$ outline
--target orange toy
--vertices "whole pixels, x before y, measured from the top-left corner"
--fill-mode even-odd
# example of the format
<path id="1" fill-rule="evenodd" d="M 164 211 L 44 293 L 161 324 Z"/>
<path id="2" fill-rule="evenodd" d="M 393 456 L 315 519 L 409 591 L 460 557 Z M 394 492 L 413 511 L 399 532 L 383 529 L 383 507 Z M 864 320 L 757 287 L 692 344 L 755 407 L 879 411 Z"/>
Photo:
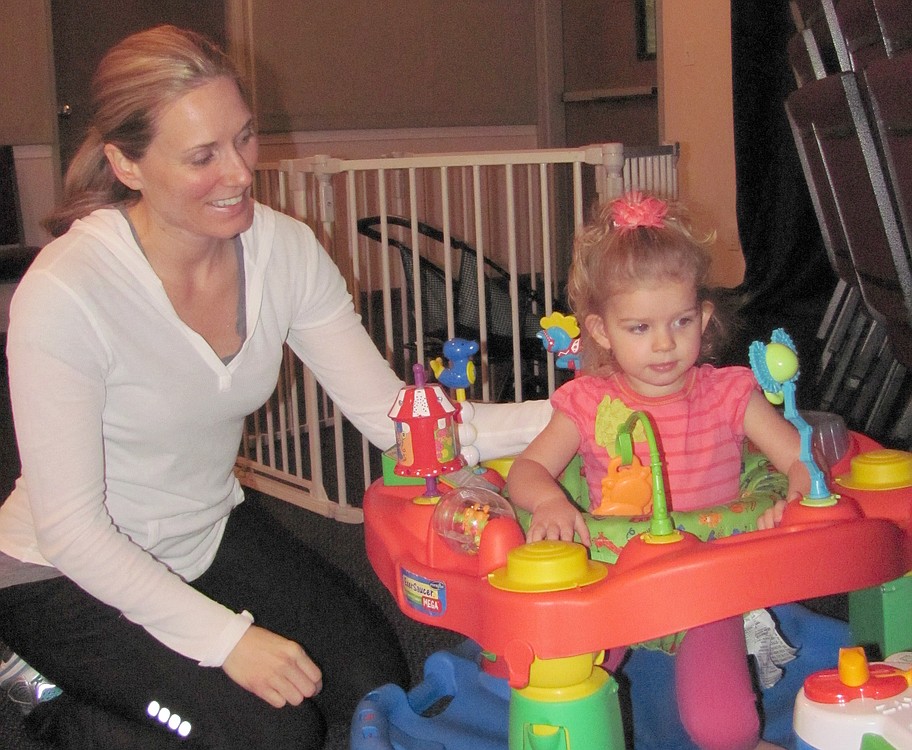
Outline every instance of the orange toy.
<path id="1" fill-rule="evenodd" d="M 602 499 L 598 506 L 590 508 L 590 512 L 593 516 L 622 515 L 646 515 L 650 512 L 652 495 L 652 482 L 650 468 L 642 466 L 637 456 L 631 456 L 631 464 L 624 466 L 619 455 L 610 460 L 606 474 L 602 481 Z"/>

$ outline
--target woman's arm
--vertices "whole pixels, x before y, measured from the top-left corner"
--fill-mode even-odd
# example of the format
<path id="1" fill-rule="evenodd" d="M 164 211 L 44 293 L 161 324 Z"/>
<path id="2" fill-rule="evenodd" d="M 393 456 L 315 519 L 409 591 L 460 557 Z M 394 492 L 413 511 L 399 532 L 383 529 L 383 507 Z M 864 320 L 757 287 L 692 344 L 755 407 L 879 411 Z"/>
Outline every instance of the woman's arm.
<path id="1" fill-rule="evenodd" d="M 309 230 L 299 228 L 299 234 L 291 239 L 295 244 L 293 263 L 274 283 L 293 286 L 294 304 L 296 309 L 289 334 L 288 343 L 305 365 L 312 371 L 334 402 L 362 433 L 377 447 L 386 449 L 395 443 L 394 426 L 388 415 L 403 383 L 377 349 L 354 309 L 351 296 L 337 267 Z M 551 415 L 551 405 L 546 399 L 515 404 L 475 404 L 474 428 L 477 433 L 474 444 L 483 459 L 514 455 L 523 449 L 545 427 Z M 283 223 L 277 231 L 281 239 L 288 227 Z"/>

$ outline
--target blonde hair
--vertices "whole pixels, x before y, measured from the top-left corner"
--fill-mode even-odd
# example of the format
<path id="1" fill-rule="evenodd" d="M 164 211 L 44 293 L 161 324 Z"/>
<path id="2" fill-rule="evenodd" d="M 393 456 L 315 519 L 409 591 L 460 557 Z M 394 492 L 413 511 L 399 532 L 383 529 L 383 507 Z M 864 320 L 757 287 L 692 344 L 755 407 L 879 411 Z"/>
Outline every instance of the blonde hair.
<path id="1" fill-rule="evenodd" d="M 693 282 L 699 305 L 708 300 L 714 304 L 713 313 L 703 335 L 700 362 L 710 361 L 716 357 L 729 325 L 728 303 L 707 284 L 711 260 L 707 249 L 715 239 L 714 233 L 700 239 L 695 235 L 688 212 L 681 203 L 667 202 L 667 211 L 658 226 L 615 226 L 614 202 L 599 205 L 594 220 L 582 228 L 575 237 L 572 262 L 568 279 L 568 294 L 571 307 L 580 325 L 582 340 L 582 363 L 584 371 L 608 374 L 616 368 L 612 355 L 590 337 L 584 320 L 592 314 L 602 316 L 610 296 L 661 280 Z"/>
<path id="2" fill-rule="evenodd" d="M 157 119 L 162 110 L 188 92 L 215 79 L 225 77 L 235 81 L 243 98 L 249 103 L 246 88 L 231 61 L 216 45 L 200 34 L 164 24 L 124 38 L 107 52 L 96 70 L 92 83 L 93 117 L 86 136 L 71 162 L 66 174 L 62 204 L 45 220 L 44 225 L 53 236 L 59 236 L 67 231 L 73 222 L 97 209 L 135 200 L 139 195 L 121 183 L 115 176 L 104 153 L 105 144 L 113 144 L 130 160 L 137 161 L 143 157 L 156 133 Z"/>

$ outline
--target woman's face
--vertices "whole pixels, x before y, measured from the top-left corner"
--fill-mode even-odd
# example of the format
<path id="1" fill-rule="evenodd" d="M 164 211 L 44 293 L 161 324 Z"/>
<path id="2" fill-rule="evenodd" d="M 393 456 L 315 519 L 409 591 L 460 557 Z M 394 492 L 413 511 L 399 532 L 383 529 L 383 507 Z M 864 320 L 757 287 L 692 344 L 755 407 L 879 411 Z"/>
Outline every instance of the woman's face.
<path id="1" fill-rule="evenodd" d="M 177 241 L 195 242 L 228 239 L 247 229 L 252 223 L 254 203 L 250 192 L 258 150 L 251 113 L 241 97 L 235 82 L 229 78 L 217 78 L 186 93 L 162 111 L 157 121 L 157 130 L 144 156 L 135 163 L 109 144 L 105 149 L 118 178 L 129 187 L 140 192 L 142 196 L 134 208 L 152 231 L 165 234 Z"/>

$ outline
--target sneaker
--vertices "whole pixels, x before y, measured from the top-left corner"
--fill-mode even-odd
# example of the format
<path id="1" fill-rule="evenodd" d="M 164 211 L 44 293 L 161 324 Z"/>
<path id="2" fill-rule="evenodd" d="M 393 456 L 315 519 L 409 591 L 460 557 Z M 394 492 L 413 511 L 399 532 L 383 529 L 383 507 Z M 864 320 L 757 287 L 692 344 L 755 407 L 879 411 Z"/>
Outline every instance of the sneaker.
<path id="1" fill-rule="evenodd" d="M 37 704 L 56 698 L 62 690 L 41 675 L 17 655 L 6 645 L 0 642 L 0 690 L 3 690 L 13 703 L 17 705 L 22 713 L 26 716 Z"/>

